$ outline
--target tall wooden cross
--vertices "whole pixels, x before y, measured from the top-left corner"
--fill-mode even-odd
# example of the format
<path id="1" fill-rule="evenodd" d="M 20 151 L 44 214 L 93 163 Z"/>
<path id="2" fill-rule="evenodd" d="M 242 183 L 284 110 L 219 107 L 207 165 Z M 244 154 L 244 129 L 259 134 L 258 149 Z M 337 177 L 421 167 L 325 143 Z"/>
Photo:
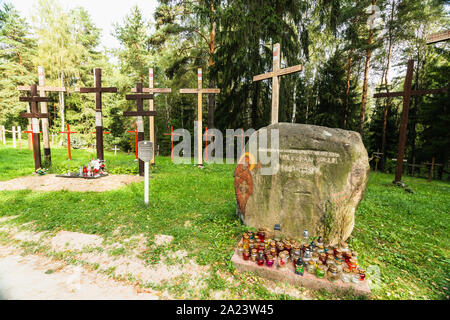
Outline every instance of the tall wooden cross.
<path id="1" fill-rule="evenodd" d="M 38 109 L 38 102 L 47 102 L 51 100 L 49 98 L 41 97 L 37 95 L 37 85 L 33 84 L 30 89 L 30 97 L 20 97 L 18 101 L 30 102 L 31 106 L 31 113 L 26 113 L 24 112 L 20 114 L 21 117 L 26 118 L 32 118 L 32 132 L 34 158 L 35 166 L 35 171 L 42 167 L 41 158 L 40 143 L 39 118 L 48 118 L 50 114 L 46 113 L 40 113 Z"/>
<path id="2" fill-rule="evenodd" d="M 172 92 L 171 88 L 154 88 L 154 73 L 153 68 L 149 68 L 149 87 L 147 88 L 143 88 L 143 92 L 152 94 L 165 93 L 167 94 Z M 154 117 L 150 117 L 150 140 L 156 147 L 155 140 L 156 142 L 155 136 L 155 132 Z M 149 109 L 150 111 L 154 111 L 154 101 L 153 96 L 149 101 Z M 155 152 L 156 148 L 154 146 L 153 150 L 153 159 L 149 161 L 152 166 L 155 162 Z M 136 93 L 136 88 L 132 88 L 132 92 Z"/>
<path id="3" fill-rule="evenodd" d="M 71 147 L 70 134 L 74 133 L 78 133 L 76 132 L 72 132 L 70 131 L 70 127 L 68 123 L 66 125 L 66 131 L 59 132 L 62 134 L 67 134 L 68 151 L 68 159 L 71 160 Z"/>
<path id="4" fill-rule="evenodd" d="M 210 88 L 202 89 L 202 68 L 198 68 L 198 89 L 180 89 L 179 93 L 186 94 L 197 94 L 198 101 L 197 116 L 197 146 L 198 166 L 201 167 L 203 166 L 202 155 L 203 138 L 202 123 L 202 98 L 203 94 L 216 94 L 220 93 L 220 89 Z"/>
<path id="5" fill-rule="evenodd" d="M 26 133 L 31 134 L 31 142 L 32 146 L 33 156 L 34 160 L 36 158 L 34 146 L 33 131 L 33 126 L 31 123 L 30 128 L 32 130 L 26 131 L 23 132 Z M 41 133 L 40 131 L 39 133 Z"/>
<path id="6" fill-rule="evenodd" d="M 275 124 L 278 123 L 279 103 L 279 98 L 280 78 L 281 76 L 293 73 L 302 71 L 302 65 L 298 65 L 282 69 L 281 66 L 281 59 L 280 55 L 281 47 L 279 43 L 276 43 L 273 48 L 273 71 L 265 74 L 258 75 L 253 77 L 253 81 L 258 81 L 266 79 L 272 78 L 272 103 L 271 120 L 271 124 Z"/>
<path id="7" fill-rule="evenodd" d="M 95 68 L 93 72 L 94 72 L 94 79 L 95 87 L 91 88 L 79 88 L 80 93 L 96 93 L 96 139 L 97 159 L 104 160 L 103 132 L 102 117 L 102 93 L 117 93 L 117 87 L 102 87 L 101 84 L 102 68 Z"/>
<path id="8" fill-rule="evenodd" d="M 45 71 L 43 66 L 38 66 L 38 70 L 39 86 L 36 88 L 39 92 L 40 97 L 45 97 L 47 92 L 62 92 L 60 93 L 66 92 L 65 87 L 61 87 L 45 86 Z M 42 126 L 44 149 L 44 158 L 51 166 L 51 153 L 50 149 L 49 128 L 49 120 L 46 118 L 42 118 Z M 42 113 L 48 113 L 47 102 L 41 102 L 40 107 Z M 30 86 L 18 86 L 18 91 L 30 91 Z"/>
<path id="9" fill-rule="evenodd" d="M 412 81 L 414 70 L 414 60 L 408 60 L 407 71 L 405 79 L 403 92 L 379 93 L 375 94 L 373 98 L 398 97 L 403 97 L 403 109 L 401 119 L 398 149 L 397 164 L 395 178 L 394 182 L 401 182 L 403 168 L 404 152 L 406 142 L 407 134 L 407 129 L 408 117 L 410 106 L 410 100 L 411 96 L 420 96 L 430 94 L 440 93 L 444 93 L 448 91 L 448 88 L 433 89 L 425 90 L 412 90 Z"/>
<path id="10" fill-rule="evenodd" d="M 143 101 L 148 100 L 153 98 L 153 94 L 143 94 L 143 87 L 142 83 L 137 83 L 136 88 L 136 93 L 131 95 L 126 95 L 126 100 L 136 100 L 137 107 L 137 111 L 131 111 L 122 113 L 125 116 L 136 116 L 137 120 L 138 142 L 143 141 L 144 139 L 144 127 L 143 116 L 155 117 L 157 111 L 144 111 L 143 106 Z M 139 159 L 139 174 L 144 177 L 144 161 Z"/>

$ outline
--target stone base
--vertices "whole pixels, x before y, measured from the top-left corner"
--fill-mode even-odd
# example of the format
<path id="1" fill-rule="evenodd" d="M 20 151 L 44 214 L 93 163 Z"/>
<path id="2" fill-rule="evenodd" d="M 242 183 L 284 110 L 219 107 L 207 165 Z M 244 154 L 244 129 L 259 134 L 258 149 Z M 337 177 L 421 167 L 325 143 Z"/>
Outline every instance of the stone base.
<path id="1" fill-rule="evenodd" d="M 358 283 L 345 283 L 340 280 L 335 282 L 331 282 L 325 279 L 318 279 L 315 275 L 305 272 L 303 276 L 295 274 L 292 263 L 282 270 L 275 266 L 271 267 L 263 266 L 258 266 L 255 262 L 248 260 L 244 260 L 236 250 L 231 260 L 236 268 L 242 272 L 252 272 L 266 279 L 278 281 L 284 281 L 294 285 L 301 286 L 315 290 L 324 289 L 331 292 L 339 293 L 353 291 L 353 294 L 360 296 L 371 296 L 371 291 L 366 281 L 361 281 Z"/>

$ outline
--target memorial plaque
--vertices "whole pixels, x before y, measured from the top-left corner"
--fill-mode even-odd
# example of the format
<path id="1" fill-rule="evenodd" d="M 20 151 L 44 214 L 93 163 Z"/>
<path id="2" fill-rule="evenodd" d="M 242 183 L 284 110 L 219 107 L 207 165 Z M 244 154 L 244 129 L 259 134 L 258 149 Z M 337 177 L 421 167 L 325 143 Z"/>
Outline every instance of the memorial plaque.
<path id="1" fill-rule="evenodd" d="M 145 162 L 152 160 L 153 156 L 153 142 L 149 141 L 140 141 L 138 144 L 138 155 L 139 159 Z"/>

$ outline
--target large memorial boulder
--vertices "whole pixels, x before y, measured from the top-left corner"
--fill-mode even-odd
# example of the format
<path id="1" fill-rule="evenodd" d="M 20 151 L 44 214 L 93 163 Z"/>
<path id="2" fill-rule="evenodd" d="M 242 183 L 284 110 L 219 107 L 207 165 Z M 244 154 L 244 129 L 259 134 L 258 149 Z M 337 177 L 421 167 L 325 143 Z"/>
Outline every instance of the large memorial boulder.
<path id="1" fill-rule="evenodd" d="M 324 236 L 327 242 L 333 245 L 349 237 L 354 226 L 355 212 L 364 194 L 368 182 L 369 172 L 368 156 L 359 133 L 338 129 L 302 124 L 278 123 L 256 131 L 250 138 L 250 142 L 246 145 L 245 153 L 240 160 L 234 174 L 235 179 L 234 184 L 237 202 L 237 212 L 246 225 L 269 230 L 273 230 L 275 224 L 280 224 L 282 235 L 298 239 L 306 228 L 312 236 Z M 267 136 L 267 143 L 260 142 L 265 136 Z M 278 129 L 278 140 L 274 129 Z"/>

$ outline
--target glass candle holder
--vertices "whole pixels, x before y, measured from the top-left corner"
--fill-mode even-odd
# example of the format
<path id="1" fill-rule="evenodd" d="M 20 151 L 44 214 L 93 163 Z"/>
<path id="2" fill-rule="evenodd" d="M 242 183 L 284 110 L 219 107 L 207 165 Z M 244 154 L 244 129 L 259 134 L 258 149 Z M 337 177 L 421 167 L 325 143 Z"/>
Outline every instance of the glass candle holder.
<path id="1" fill-rule="evenodd" d="M 352 277 L 351 273 L 350 268 L 349 270 L 346 266 L 344 269 L 343 267 L 343 271 L 341 275 L 341 278 L 343 282 L 348 283 L 351 281 L 351 275 Z"/>
<path id="2" fill-rule="evenodd" d="M 360 277 L 360 281 L 364 281 L 365 279 L 365 270 L 361 269 L 359 271 Z"/>
<path id="3" fill-rule="evenodd" d="M 318 265 L 320 266 L 317 266 L 316 270 L 316 274 L 317 278 L 323 279 L 324 277 L 325 279 L 325 267 L 322 265 Z"/>
<path id="4" fill-rule="evenodd" d="M 325 264 L 327 259 L 327 255 L 325 253 L 321 253 L 320 255 L 319 253 L 319 260 L 324 264 Z"/>
<path id="5" fill-rule="evenodd" d="M 243 254 L 243 259 L 245 260 L 249 260 L 250 258 L 250 252 L 249 250 L 245 250 Z"/>
<path id="6" fill-rule="evenodd" d="M 268 255 L 267 258 L 266 263 L 268 267 L 272 267 L 274 263 L 274 257 L 272 255 Z"/>
<path id="7" fill-rule="evenodd" d="M 275 241 L 280 241 L 281 239 L 281 228 L 280 224 L 275 224 L 274 229 L 274 237 Z"/>
<path id="8" fill-rule="evenodd" d="M 357 267 L 357 261 L 354 259 L 350 259 L 348 262 L 348 266 L 350 270 L 355 270 Z"/>
<path id="9" fill-rule="evenodd" d="M 259 259 L 258 257 L 257 262 L 258 266 L 263 266 L 264 264 L 264 259 Z"/>
<path id="10" fill-rule="evenodd" d="M 314 274 L 315 272 L 315 265 L 313 261 L 312 260 L 308 260 L 310 261 L 307 261 L 306 266 L 306 271 L 309 273 Z"/>
<path id="11" fill-rule="evenodd" d="M 265 231 L 263 231 L 265 230 L 261 228 L 259 229 L 257 234 L 261 242 L 264 242 L 266 235 Z"/>
<path id="12" fill-rule="evenodd" d="M 251 252 L 251 260 L 255 262 L 256 262 L 257 256 L 257 250 L 255 249 L 254 248 Z"/>
<path id="13" fill-rule="evenodd" d="M 305 229 L 303 233 L 303 244 L 309 244 L 309 232 Z"/>
<path id="14" fill-rule="evenodd" d="M 294 264 L 295 268 L 295 273 L 302 276 L 304 275 L 303 260 L 302 262 L 301 258 L 298 258 L 295 262 Z"/>
<path id="15" fill-rule="evenodd" d="M 327 279 L 328 277 L 329 281 L 334 282 L 338 281 L 340 277 L 340 274 L 336 266 L 332 265 L 331 265 L 328 270 L 327 275 Z"/>

